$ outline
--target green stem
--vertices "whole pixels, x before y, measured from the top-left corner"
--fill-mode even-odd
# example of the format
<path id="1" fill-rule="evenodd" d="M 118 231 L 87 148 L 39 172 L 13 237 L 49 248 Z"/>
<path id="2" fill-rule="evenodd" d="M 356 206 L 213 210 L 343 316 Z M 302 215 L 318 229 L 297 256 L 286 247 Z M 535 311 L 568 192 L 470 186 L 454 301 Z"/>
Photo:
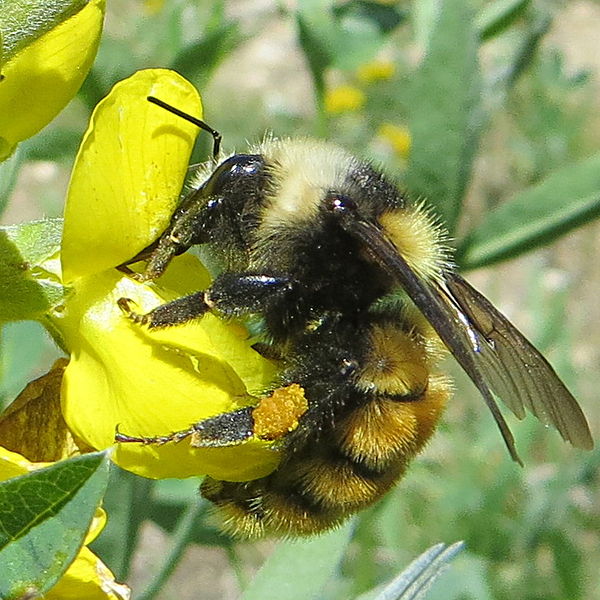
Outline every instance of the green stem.
<path id="1" fill-rule="evenodd" d="M 143 592 L 135 600 L 152 600 L 160 591 L 173 572 L 186 548 L 193 533 L 196 520 L 204 510 L 205 506 L 203 502 L 196 500 L 188 505 L 178 521 L 173 533 L 171 547 L 162 565 L 154 577 Z"/>

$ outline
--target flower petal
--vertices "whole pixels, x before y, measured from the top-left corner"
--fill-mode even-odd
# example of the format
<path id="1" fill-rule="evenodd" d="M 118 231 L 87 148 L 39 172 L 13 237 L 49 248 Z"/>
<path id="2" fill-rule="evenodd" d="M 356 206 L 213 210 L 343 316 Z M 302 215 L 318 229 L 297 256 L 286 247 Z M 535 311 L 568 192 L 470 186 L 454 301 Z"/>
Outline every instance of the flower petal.
<path id="1" fill-rule="evenodd" d="M 32 470 L 32 463 L 19 454 L 8 450 L 0 446 L 0 481 L 2 481 L 25 474 L 31 470 Z"/>
<path id="2" fill-rule="evenodd" d="M 3 77 L 0 81 L 0 161 L 9 156 L 18 142 L 34 135 L 55 117 L 74 96 L 88 73 L 95 57 L 102 29 L 106 0 L 92 0 L 86 7 L 17 53 L 1 67 Z"/>
<path id="3" fill-rule="evenodd" d="M 130 591 L 128 587 L 115 581 L 114 576 L 99 558 L 86 547 L 83 547 L 77 557 L 54 587 L 43 597 L 47 600 L 128 600 L 130 596 Z"/>
<path id="4" fill-rule="evenodd" d="M 201 103 L 197 90 L 177 73 L 163 69 L 152 69 L 138 72 L 129 78 L 116 84 L 108 96 L 97 105 L 79 150 L 70 183 L 65 213 L 62 252 L 63 278 L 66 282 L 119 265 L 149 245 L 166 227 L 178 200 L 198 128 L 187 121 L 147 101 L 147 96 L 152 95 L 194 116 L 201 116 Z"/>
<path id="5" fill-rule="evenodd" d="M 200 420 L 247 405 L 252 399 L 246 390 L 264 390 L 273 379 L 274 366 L 253 350 L 245 330 L 225 323 L 211 314 L 185 325 L 150 331 L 133 323 L 123 315 L 117 306 L 118 297 L 131 298 L 143 312 L 194 289 L 206 287 L 208 276 L 193 256 L 185 255 L 174 260 L 169 270 L 172 282 L 182 281 L 178 289 L 166 289 L 157 284 L 141 284 L 113 270 L 74 282 L 74 294 L 67 304 L 65 313 L 54 318 L 71 352 L 71 360 L 65 372 L 62 397 L 64 417 L 73 433 L 95 449 L 105 448 L 113 444 L 116 426 L 124 434 L 139 436 L 157 436 L 188 428 Z M 215 477 L 236 480 L 252 479 L 273 471 L 279 460 L 279 454 L 271 449 L 271 442 L 253 440 L 232 448 L 193 448 L 188 441 L 161 445 L 119 444 L 114 459 L 117 464 L 144 476 L 156 478 L 209 474 Z"/>

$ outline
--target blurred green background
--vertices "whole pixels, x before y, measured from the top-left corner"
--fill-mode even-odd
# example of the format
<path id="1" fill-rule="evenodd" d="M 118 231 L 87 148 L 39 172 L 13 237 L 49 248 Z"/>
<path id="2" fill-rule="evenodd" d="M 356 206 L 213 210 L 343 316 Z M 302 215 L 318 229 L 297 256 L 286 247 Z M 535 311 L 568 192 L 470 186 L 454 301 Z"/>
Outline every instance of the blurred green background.
<path id="1" fill-rule="evenodd" d="M 0 217 L 3 225 L 61 214 L 70 168 L 93 107 L 117 81 L 144 67 L 173 67 L 197 85 L 203 95 L 206 121 L 223 133 L 225 150 L 241 150 L 270 132 L 277 136 L 305 135 L 329 138 L 380 165 L 416 198 L 427 197 L 452 228 L 459 261 L 471 281 L 489 297 L 542 349 L 579 399 L 594 432 L 600 431 L 600 414 L 596 400 L 600 380 L 599 225 L 593 221 L 600 213 L 600 39 L 600 2 L 427 0 L 414 2 L 232 0 L 228 2 L 169 0 L 109 0 L 105 31 L 95 65 L 77 97 L 56 120 L 35 137 L 21 144 L 16 154 L 0 167 Z M 510 421 L 525 468 L 511 462 L 494 424 L 475 389 L 449 359 L 448 368 L 456 377 L 456 394 L 434 440 L 393 492 L 357 520 L 351 536 L 339 536 L 340 562 L 318 597 L 328 599 L 355 598 L 392 577 L 434 543 L 464 540 L 467 546 L 426 597 L 436 600 L 545 599 L 600 599 L 600 453 L 574 450 L 532 418 Z M 220 535 L 197 494 L 197 481 L 165 481 L 154 484 L 116 470 L 105 502 L 110 523 L 94 547 L 109 566 L 137 592 L 133 598 L 226 599 L 239 597 L 267 557 L 290 550 L 274 542 L 236 543 Z M 0 393 L 4 402 L 11 401 L 29 379 L 47 370 L 58 353 L 35 322 L 5 325 L 2 332 Z M 274 574 L 265 593 L 256 588 L 244 598 L 289 597 Z M 207 158 L 211 141 L 202 136 L 194 155 L 197 162 Z M 302 590 L 302 569 L 297 570 L 297 590 Z M 285 581 L 295 583 L 291 567 Z"/>

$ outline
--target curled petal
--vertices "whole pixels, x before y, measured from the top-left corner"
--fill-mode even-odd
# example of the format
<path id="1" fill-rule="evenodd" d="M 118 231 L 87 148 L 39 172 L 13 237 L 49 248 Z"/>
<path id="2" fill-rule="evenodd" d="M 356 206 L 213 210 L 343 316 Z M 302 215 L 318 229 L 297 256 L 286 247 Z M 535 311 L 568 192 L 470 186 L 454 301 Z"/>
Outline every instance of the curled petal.
<path id="1" fill-rule="evenodd" d="M 174 210 L 184 181 L 189 159 L 198 130 L 196 126 L 158 106 L 147 101 L 148 96 L 154 96 L 194 116 L 201 117 L 201 103 L 197 90 L 176 72 L 163 69 L 150 69 L 138 72 L 115 85 L 111 92 L 95 109 L 78 153 L 71 178 L 66 205 L 62 249 L 63 280 L 67 282 L 119 265 L 146 247 L 165 229 Z"/>

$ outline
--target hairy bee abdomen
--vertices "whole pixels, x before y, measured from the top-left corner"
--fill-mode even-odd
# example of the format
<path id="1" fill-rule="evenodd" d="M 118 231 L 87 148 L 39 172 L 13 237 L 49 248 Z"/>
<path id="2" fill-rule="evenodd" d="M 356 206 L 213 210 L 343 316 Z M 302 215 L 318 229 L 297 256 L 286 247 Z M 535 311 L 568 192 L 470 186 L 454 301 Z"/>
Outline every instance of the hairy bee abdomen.
<path id="1" fill-rule="evenodd" d="M 387 395 L 372 395 L 369 401 L 346 412 L 330 431 L 297 451 L 288 454 L 276 471 L 267 477 L 247 482 L 227 482 L 206 478 L 201 487 L 201 493 L 215 505 L 226 531 L 240 537 L 260 537 L 266 534 L 281 536 L 292 535 L 311 535 L 337 525 L 356 512 L 371 505 L 387 492 L 401 477 L 410 461 L 423 447 L 433 432 L 451 390 L 450 380 L 440 375 L 429 375 L 425 388 L 417 397 L 402 401 Z"/>

